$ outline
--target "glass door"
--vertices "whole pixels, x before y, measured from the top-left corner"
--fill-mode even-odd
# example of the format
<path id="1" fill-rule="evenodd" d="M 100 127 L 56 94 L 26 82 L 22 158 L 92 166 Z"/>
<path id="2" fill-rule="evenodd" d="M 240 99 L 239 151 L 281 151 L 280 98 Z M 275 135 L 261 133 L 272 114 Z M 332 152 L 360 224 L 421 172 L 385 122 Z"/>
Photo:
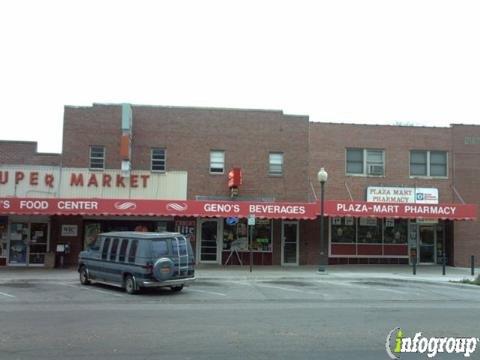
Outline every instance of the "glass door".
<path id="1" fill-rule="evenodd" d="M 298 244 L 299 232 L 299 223 L 296 221 L 282 221 L 282 265 L 299 265 L 299 248 Z"/>
<path id="2" fill-rule="evenodd" d="M 9 258 L 9 265 L 26 265 L 27 263 L 28 240 L 29 234 L 29 224 L 22 222 L 12 222 L 10 226 Z"/>
<path id="3" fill-rule="evenodd" d="M 44 265 L 45 261 L 45 255 L 47 251 L 48 229 L 48 223 L 32 223 L 30 227 L 29 255 L 28 257 L 29 261 L 29 265 Z"/>
<path id="4" fill-rule="evenodd" d="M 220 238 L 220 223 L 219 219 L 200 219 L 199 222 L 199 237 L 200 241 L 198 243 L 199 248 L 198 250 L 199 258 L 199 262 L 204 263 L 219 263 L 219 251 L 221 243 Z"/>
<path id="5" fill-rule="evenodd" d="M 436 259 L 436 232 L 434 226 L 419 226 L 419 262 L 423 264 L 434 264 Z"/>

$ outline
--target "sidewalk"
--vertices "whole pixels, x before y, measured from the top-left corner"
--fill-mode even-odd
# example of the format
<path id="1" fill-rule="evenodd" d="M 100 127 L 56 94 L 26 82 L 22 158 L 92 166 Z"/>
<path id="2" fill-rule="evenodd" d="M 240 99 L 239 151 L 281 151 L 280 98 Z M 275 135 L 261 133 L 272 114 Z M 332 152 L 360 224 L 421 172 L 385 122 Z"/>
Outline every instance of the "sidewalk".
<path id="1" fill-rule="evenodd" d="M 201 265 L 196 268 L 196 277 L 200 280 L 250 280 L 254 281 L 269 280 L 295 279 L 296 280 L 323 279 L 343 281 L 374 280 L 413 281 L 424 281 L 438 283 L 443 283 L 453 281 L 460 281 L 464 279 L 473 279 L 468 268 L 446 267 L 446 276 L 442 276 L 442 266 L 417 266 L 417 275 L 412 275 L 412 266 L 402 265 L 341 265 L 327 266 L 325 272 L 317 272 L 318 266 L 284 267 L 278 266 L 263 266 L 253 267 L 253 271 L 249 272 L 249 266 L 233 266 Z M 25 281 L 70 281 L 78 279 L 78 274 L 75 268 L 61 269 L 25 268 L 3 267 L 0 270 L 0 282 Z M 480 271 L 476 268 L 476 276 Z"/>

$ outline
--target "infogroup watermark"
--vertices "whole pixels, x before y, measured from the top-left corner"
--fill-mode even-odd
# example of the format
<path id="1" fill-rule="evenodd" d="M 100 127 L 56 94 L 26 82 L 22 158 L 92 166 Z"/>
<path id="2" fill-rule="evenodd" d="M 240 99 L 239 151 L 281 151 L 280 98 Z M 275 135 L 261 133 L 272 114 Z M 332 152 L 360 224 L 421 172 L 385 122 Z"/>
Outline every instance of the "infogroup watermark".
<path id="1" fill-rule="evenodd" d="M 422 332 L 416 332 L 413 337 L 406 337 L 404 331 L 398 327 L 390 331 L 387 336 L 385 345 L 388 356 L 392 359 L 399 359 L 401 353 L 411 353 L 426 354 L 428 358 L 435 358 L 439 353 L 458 354 L 468 358 L 475 352 L 480 339 L 473 337 L 426 337 L 422 335 Z"/>

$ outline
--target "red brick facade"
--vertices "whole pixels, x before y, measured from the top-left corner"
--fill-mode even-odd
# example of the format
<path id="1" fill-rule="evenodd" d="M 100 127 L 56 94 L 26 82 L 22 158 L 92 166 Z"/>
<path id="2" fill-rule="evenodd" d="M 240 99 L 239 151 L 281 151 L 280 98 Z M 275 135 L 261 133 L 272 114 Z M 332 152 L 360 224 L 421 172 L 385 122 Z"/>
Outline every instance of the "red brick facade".
<path id="1" fill-rule="evenodd" d="M 308 116 L 286 115 L 278 111 L 140 106 L 133 105 L 132 109 L 133 117 L 132 140 L 132 170 L 150 170 L 151 148 L 158 147 L 166 149 L 166 171 L 188 171 L 188 200 L 201 196 L 228 198 L 227 175 L 229 168 L 240 167 L 243 173 L 243 184 L 240 189 L 240 197 L 255 199 L 268 198 L 277 201 L 313 201 L 320 197 L 320 186 L 317 180 L 317 172 L 322 166 L 329 172 L 329 179 L 325 188 L 326 199 L 336 200 L 365 200 L 366 186 L 420 187 L 438 188 L 440 203 L 480 203 L 480 126 L 454 125 L 449 128 L 320 123 L 309 122 Z M 62 154 L 37 154 L 36 143 L 0 141 L 0 164 L 60 165 L 64 167 L 89 168 L 89 146 L 94 145 L 106 146 L 106 169 L 119 169 L 121 164 L 120 149 L 122 109 L 120 105 L 106 105 L 96 104 L 90 107 L 65 106 Z M 446 241 L 452 265 L 468 266 L 471 254 L 480 258 L 480 223 L 476 222 L 451 222 L 446 225 Z M 328 261 L 328 220 L 325 221 L 325 242 L 320 244 L 319 219 L 299 222 L 299 264 L 315 264 Z M 385 176 L 346 176 L 346 148 L 381 149 L 385 155 Z M 446 151 L 448 155 L 447 178 L 410 177 L 410 150 Z M 223 150 L 225 154 L 225 174 L 211 174 L 209 168 L 210 150 Z M 273 250 L 271 264 L 281 264 L 281 220 L 273 222 Z M 282 152 L 284 157 L 283 176 L 271 176 L 268 172 L 269 152 Z M 73 221 L 81 227 L 81 219 L 54 217 L 52 221 L 52 244 L 64 242 L 59 237 L 59 226 Z M 82 248 L 80 231 L 77 239 L 70 239 L 75 254 Z"/>
<path id="2" fill-rule="evenodd" d="M 61 162 L 61 154 L 45 153 L 37 153 L 37 142 L 21 141 L 10 141 L 0 140 L 0 165 L 5 164 L 12 164 L 19 165 L 23 164 L 28 165 L 35 165 L 58 166 Z"/>

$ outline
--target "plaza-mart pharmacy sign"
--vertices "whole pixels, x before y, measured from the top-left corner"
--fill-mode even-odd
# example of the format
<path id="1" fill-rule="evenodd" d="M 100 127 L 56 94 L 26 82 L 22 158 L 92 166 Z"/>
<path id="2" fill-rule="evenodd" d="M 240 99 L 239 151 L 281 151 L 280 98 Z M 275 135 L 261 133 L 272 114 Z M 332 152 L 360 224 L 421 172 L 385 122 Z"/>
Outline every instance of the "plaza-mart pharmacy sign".
<path id="1" fill-rule="evenodd" d="M 438 189 L 434 188 L 420 188 L 398 187 L 379 187 L 371 186 L 367 188 L 367 202 L 388 203 L 408 203 L 431 204 L 438 204 L 439 198 L 438 193 Z"/>

